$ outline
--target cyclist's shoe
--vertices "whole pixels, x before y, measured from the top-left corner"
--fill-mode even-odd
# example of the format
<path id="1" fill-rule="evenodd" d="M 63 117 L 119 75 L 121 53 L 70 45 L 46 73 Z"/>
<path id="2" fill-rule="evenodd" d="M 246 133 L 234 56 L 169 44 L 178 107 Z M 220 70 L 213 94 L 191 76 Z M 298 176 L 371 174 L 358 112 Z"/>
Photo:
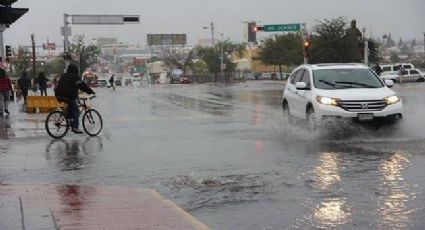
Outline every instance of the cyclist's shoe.
<path id="1" fill-rule="evenodd" d="M 74 129 L 74 127 L 71 131 L 76 134 L 81 134 L 84 133 L 80 130 L 78 129 Z"/>
<path id="2" fill-rule="evenodd" d="M 6 109 L 4 110 L 7 115 L 9 115 L 11 113 L 7 110 L 9 109 Z"/>

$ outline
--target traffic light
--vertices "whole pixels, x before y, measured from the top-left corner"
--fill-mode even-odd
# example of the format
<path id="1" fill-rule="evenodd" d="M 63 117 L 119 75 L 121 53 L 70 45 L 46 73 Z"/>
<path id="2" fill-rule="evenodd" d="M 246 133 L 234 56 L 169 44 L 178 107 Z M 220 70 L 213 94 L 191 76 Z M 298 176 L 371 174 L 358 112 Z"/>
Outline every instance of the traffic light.
<path id="1" fill-rule="evenodd" d="M 309 57 L 310 53 L 309 54 L 310 42 L 309 40 L 304 40 L 303 44 L 304 54 L 305 57 Z"/>
<path id="2" fill-rule="evenodd" d="M 28 12 L 29 8 L 13 8 L 9 6 L 18 0 L 0 0 L 0 24 L 3 24 L 7 26 L 7 27 L 12 24 L 17 20 L 23 15 Z"/>
<path id="3" fill-rule="evenodd" d="M 12 53 L 11 46 L 7 45 L 6 44 L 5 49 L 6 57 L 11 57 L 12 55 Z"/>
<path id="4" fill-rule="evenodd" d="M 257 39 L 256 38 L 257 27 L 255 22 L 252 22 L 248 23 L 248 42 L 256 42 Z"/>
<path id="5" fill-rule="evenodd" d="M 256 26 L 255 29 L 256 32 L 261 31 L 265 30 L 264 29 L 264 26 Z"/>

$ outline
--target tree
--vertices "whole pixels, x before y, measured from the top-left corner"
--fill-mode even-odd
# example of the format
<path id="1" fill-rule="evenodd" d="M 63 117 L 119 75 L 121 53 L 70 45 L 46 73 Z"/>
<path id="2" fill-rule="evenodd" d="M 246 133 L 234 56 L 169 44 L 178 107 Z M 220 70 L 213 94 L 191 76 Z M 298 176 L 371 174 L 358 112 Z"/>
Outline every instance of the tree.
<path id="1" fill-rule="evenodd" d="M 393 53 L 391 53 L 390 60 L 393 64 L 394 63 L 400 62 L 400 60 L 398 56 L 394 51 Z"/>
<path id="2" fill-rule="evenodd" d="M 335 63 L 360 62 L 361 58 L 360 47 L 357 40 L 350 37 L 346 36 L 347 24 L 346 20 L 341 17 L 335 19 L 320 21 L 319 24 L 314 27 L 314 31 L 311 37 L 310 60 L 311 63 Z"/>
<path id="3" fill-rule="evenodd" d="M 325 19 L 324 21 L 320 21 L 315 27 L 310 39 L 311 40 L 310 55 L 310 63 L 341 63 L 362 62 L 364 51 L 364 39 L 359 36 L 352 36 L 352 28 L 348 28 L 347 23 L 345 18 L 340 17 L 333 19 Z M 369 59 L 374 61 L 374 62 L 379 60 L 378 46 L 376 41 L 369 39 L 368 41 L 372 43 L 369 46 L 370 50 Z"/>
<path id="4" fill-rule="evenodd" d="M 165 65 L 171 69 L 182 69 L 185 74 L 188 70 L 193 64 L 194 54 L 194 50 L 187 51 L 182 49 L 170 48 L 165 48 L 161 50 L 161 58 L 164 62 Z"/>
<path id="5" fill-rule="evenodd" d="M 390 32 L 387 38 L 387 47 L 392 47 L 396 45 L 395 41 L 392 39 L 391 34 Z"/>
<path id="6" fill-rule="evenodd" d="M 76 35 L 73 40 L 73 42 L 70 46 L 70 50 L 71 54 L 77 57 L 79 66 L 80 73 L 84 72 L 85 70 L 94 64 L 97 63 L 99 55 L 100 55 L 100 50 L 97 46 L 92 44 L 88 45 L 85 44 L 85 36 L 83 35 Z"/>
<path id="7" fill-rule="evenodd" d="M 27 72 L 30 70 L 31 64 L 30 59 L 31 61 L 31 54 L 21 47 L 20 48 L 19 46 L 18 51 L 12 63 L 11 74 L 13 76 L 17 77 L 21 76 L 23 72 Z"/>
<path id="8" fill-rule="evenodd" d="M 193 64 L 191 68 L 194 73 L 207 73 L 208 71 L 208 65 L 202 60 L 193 60 Z"/>
<path id="9" fill-rule="evenodd" d="M 196 52 L 198 57 L 204 61 L 207 64 L 209 71 L 215 75 L 215 81 L 217 80 L 217 76 L 220 71 L 221 73 L 221 58 L 223 55 L 223 63 L 225 66 L 224 73 L 230 73 L 234 72 L 236 68 L 236 64 L 232 62 L 228 54 L 232 53 L 236 50 L 237 46 L 229 41 L 221 41 L 213 47 L 201 47 L 199 46 L 195 48 L 195 52 Z"/>
<path id="10" fill-rule="evenodd" d="M 417 44 L 416 39 L 413 39 L 411 42 L 410 48 L 412 52 L 413 50 L 414 52 L 414 49 Z"/>
<path id="11" fill-rule="evenodd" d="M 300 65 L 303 61 L 303 56 L 302 39 L 300 34 L 291 33 L 289 34 L 277 35 L 268 38 L 264 41 L 264 45 L 259 54 L 259 58 L 264 64 L 271 65 L 275 65 L 279 66 L 279 70 L 282 77 L 282 65 Z"/>
<path id="12" fill-rule="evenodd" d="M 398 43 L 397 46 L 399 48 L 400 48 L 404 45 L 403 44 L 402 38 L 400 38 Z"/>
<path id="13" fill-rule="evenodd" d="M 379 54 L 379 42 L 373 39 L 368 39 L 369 57 L 368 57 L 370 62 L 373 63 L 379 63 L 381 60 L 381 56 Z"/>
<path id="14" fill-rule="evenodd" d="M 48 76 L 52 74 L 57 74 L 59 75 L 63 73 L 65 68 L 65 63 L 63 58 L 61 57 L 57 57 L 52 61 L 47 63 L 43 66 L 37 68 L 41 71 L 42 71 Z"/>

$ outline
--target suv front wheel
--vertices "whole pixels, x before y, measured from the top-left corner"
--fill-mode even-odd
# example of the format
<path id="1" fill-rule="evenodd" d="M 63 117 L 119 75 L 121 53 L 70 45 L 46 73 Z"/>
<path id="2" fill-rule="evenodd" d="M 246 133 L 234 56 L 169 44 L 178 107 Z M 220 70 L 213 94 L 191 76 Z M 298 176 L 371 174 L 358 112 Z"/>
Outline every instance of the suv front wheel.
<path id="1" fill-rule="evenodd" d="M 286 123 L 292 124 L 293 121 L 292 121 L 289 109 L 290 109 L 288 104 L 286 100 L 285 99 L 282 103 L 283 115 L 284 118 Z"/>
<path id="2" fill-rule="evenodd" d="M 314 112 L 314 108 L 312 106 L 308 106 L 306 112 L 306 125 L 308 130 L 315 130 L 319 127 L 317 122 L 318 122 Z"/>

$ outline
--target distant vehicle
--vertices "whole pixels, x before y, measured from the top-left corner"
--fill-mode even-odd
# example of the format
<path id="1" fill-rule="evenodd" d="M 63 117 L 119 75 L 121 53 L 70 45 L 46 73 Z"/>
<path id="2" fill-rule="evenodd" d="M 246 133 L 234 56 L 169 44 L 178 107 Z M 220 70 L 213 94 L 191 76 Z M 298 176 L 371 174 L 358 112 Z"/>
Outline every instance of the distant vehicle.
<path id="1" fill-rule="evenodd" d="M 387 72 L 383 74 L 382 74 L 381 78 L 385 80 L 391 80 L 394 82 L 423 82 L 425 81 L 425 77 L 424 73 L 417 69 L 405 69 L 401 71 L 391 72 Z"/>
<path id="2" fill-rule="evenodd" d="M 169 73 L 170 79 L 170 83 L 173 84 L 177 82 L 180 82 L 180 78 L 182 77 L 184 73 L 183 74 L 183 70 L 179 69 L 174 69 Z"/>
<path id="3" fill-rule="evenodd" d="M 262 72 L 259 78 L 259 80 L 271 80 L 272 78 L 272 73 L 267 72 L 263 72 L 263 74 Z"/>
<path id="4" fill-rule="evenodd" d="M 116 79 L 115 81 L 115 85 L 118 86 L 122 86 L 122 79 Z"/>
<path id="5" fill-rule="evenodd" d="M 134 87 L 140 87 L 142 83 L 142 76 L 141 78 L 140 74 L 136 73 L 134 74 L 133 75 L 132 83 Z"/>
<path id="6" fill-rule="evenodd" d="M 97 81 L 97 86 L 100 87 L 107 87 L 108 83 L 108 79 L 104 78 L 99 78 Z"/>
<path id="7" fill-rule="evenodd" d="M 399 74 L 398 76 L 398 71 L 389 71 L 381 73 L 381 79 L 386 80 L 390 80 L 394 82 L 394 83 L 398 82 Z"/>
<path id="8" fill-rule="evenodd" d="M 402 102 L 399 96 L 388 87 L 393 87 L 393 82 L 388 80 L 384 82 L 367 66 L 359 64 L 317 64 L 313 65 L 303 65 L 297 68 L 291 75 L 286 85 L 283 93 L 282 106 L 286 117 L 296 117 L 305 121 L 310 130 L 344 118 L 362 122 L 380 120 L 391 124 L 402 118 L 403 110 Z"/>
<path id="9" fill-rule="evenodd" d="M 181 84 L 189 84 L 190 82 L 190 80 L 188 76 L 184 75 L 183 74 L 180 78 L 180 80 L 179 80 Z"/>
<path id="10" fill-rule="evenodd" d="M 404 69 L 413 69 L 415 68 L 413 64 L 409 63 L 397 63 L 393 64 L 387 65 L 382 65 L 381 67 L 382 73 L 389 72 L 394 72 L 399 71 L 401 67 Z"/>
<path id="11" fill-rule="evenodd" d="M 132 78 L 126 77 L 125 76 L 122 80 L 122 84 L 125 86 L 133 85 L 133 81 Z"/>

